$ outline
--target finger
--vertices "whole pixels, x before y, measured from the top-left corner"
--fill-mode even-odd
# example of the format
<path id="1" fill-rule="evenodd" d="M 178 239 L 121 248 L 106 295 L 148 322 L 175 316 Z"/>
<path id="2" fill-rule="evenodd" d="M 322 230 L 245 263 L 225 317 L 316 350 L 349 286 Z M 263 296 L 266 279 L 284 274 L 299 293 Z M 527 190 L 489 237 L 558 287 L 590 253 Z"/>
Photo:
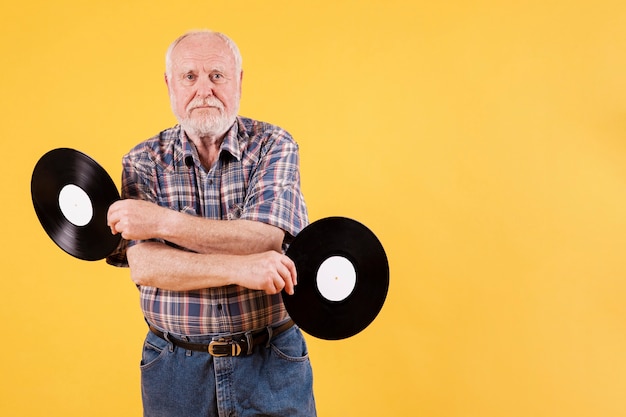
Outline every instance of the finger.
<path id="1" fill-rule="evenodd" d="M 294 293 L 294 288 L 293 283 L 290 278 L 284 278 L 282 282 L 283 282 L 283 288 L 286 293 L 290 295 L 293 295 Z"/>
<path id="2" fill-rule="evenodd" d="M 283 255 L 282 262 L 286 269 L 285 274 L 285 280 L 289 282 L 289 285 L 293 291 L 289 293 L 292 294 L 297 284 L 297 271 L 294 262 L 289 258 Z"/>
<path id="3" fill-rule="evenodd" d="M 109 216 L 107 218 L 107 225 L 110 227 L 112 234 L 117 234 L 118 232 L 116 226 L 118 222 L 110 213 Z"/>
<path id="4" fill-rule="evenodd" d="M 284 285 L 285 284 L 281 285 L 282 280 L 276 277 L 273 277 L 271 281 L 272 282 L 268 282 L 264 289 L 265 293 L 269 295 L 274 295 L 279 293 Z"/>
<path id="5" fill-rule="evenodd" d="M 280 265 L 279 270 L 280 276 L 282 281 L 282 285 L 284 289 L 289 295 L 293 295 L 294 291 L 294 284 L 291 271 L 288 266 L 288 264 L 283 261 Z"/>
<path id="6" fill-rule="evenodd" d="M 119 220 L 117 213 L 117 207 L 116 203 L 114 203 L 109 206 L 107 213 L 107 223 L 112 229 L 113 231 L 114 226 Z"/>
<path id="7" fill-rule="evenodd" d="M 298 284 L 297 277 L 297 271 L 294 261 L 287 257 L 285 257 L 286 261 L 286 264 L 290 272 L 294 287 Z"/>
<path id="8" fill-rule="evenodd" d="M 282 291 L 286 286 L 286 282 L 282 274 L 282 271 L 277 271 L 277 273 L 274 278 L 274 286 L 276 290 L 276 294 Z"/>
<path id="9" fill-rule="evenodd" d="M 110 215 L 116 212 L 118 208 L 121 204 L 123 200 L 118 200 L 114 202 L 108 207 L 108 215 Z"/>

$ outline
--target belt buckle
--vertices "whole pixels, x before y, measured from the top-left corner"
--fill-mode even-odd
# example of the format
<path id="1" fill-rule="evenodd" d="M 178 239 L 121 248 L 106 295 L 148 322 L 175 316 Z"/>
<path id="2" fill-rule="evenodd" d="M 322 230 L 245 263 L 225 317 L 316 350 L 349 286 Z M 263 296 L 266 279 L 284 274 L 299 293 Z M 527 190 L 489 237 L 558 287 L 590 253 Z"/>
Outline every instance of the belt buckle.
<path id="1" fill-rule="evenodd" d="M 216 357 L 239 356 L 241 352 L 241 348 L 239 344 L 238 344 L 232 340 L 226 340 L 222 338 L 210 342 L 208 348 L 208 353 L 213 356 Z"/>

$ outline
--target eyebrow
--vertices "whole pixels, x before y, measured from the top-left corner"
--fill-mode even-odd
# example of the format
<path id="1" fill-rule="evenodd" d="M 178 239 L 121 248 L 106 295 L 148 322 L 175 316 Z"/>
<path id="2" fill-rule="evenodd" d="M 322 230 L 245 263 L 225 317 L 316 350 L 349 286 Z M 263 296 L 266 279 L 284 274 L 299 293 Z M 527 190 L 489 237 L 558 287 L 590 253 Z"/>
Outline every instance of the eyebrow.
<path id="1" fill-rule="evenodd" d="M 204 71 L 204 67 L 200 71 L 195 67 L 190 67 L 180 66 L 179 68 L 175 68 L 173 69 L 173 73 L 184 74 L 195 73 Z M 227 70 L 225 66 L 217 65 L 216 66 L 210 67 L 207 72 L 209 73 L 218 72 L 223 73 L 227 73 Z"/>

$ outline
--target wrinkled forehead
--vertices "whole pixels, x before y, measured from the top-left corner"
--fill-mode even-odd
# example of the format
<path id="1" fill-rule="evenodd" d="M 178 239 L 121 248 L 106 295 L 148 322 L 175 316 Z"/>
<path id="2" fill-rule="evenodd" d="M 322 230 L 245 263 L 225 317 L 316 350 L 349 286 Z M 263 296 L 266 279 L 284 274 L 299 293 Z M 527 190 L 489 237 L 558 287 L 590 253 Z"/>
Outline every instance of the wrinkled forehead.
<path id="1" fill-rule="evenodd" d="M 201 33 L 188 36 L 181 40 L 174 48 L 171 52 L 171 59 L 172 69 L 181 70 L 195 68 L 218 69 L 222 71 L 236 71 L 236 62 L 234 54 L 224 39 L 214 34 L 208 33 Z"/>

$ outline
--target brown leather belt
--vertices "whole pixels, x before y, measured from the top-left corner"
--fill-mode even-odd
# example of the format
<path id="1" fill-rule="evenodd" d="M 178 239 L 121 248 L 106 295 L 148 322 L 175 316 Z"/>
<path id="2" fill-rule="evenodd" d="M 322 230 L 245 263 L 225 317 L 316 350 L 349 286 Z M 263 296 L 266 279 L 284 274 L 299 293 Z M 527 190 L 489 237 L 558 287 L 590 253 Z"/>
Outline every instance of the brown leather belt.
<path id="1" fill-rule="evenodd" d="M 244 356 L 251 352 L 254 347 L 267 343 L 270 338 L 278 335 L 293 327 L 294 323 L 292 319 L 279 326 L 271 329 L 271 331 L 266 328 L 250 335 L 251 346 L 249 346 L 249 337 L 244 333 L 237 334 L 231 336 L 219 337 L 207 344 L 189 342 L 174 337 L 168 334 L 167 336 L 161 331 L 151 326 L 149 326 L 151 332 L 163 339 L 170 342 L 175 346 L 188 350 L 208 353 L 215 357 L 236 356 Z"/>

